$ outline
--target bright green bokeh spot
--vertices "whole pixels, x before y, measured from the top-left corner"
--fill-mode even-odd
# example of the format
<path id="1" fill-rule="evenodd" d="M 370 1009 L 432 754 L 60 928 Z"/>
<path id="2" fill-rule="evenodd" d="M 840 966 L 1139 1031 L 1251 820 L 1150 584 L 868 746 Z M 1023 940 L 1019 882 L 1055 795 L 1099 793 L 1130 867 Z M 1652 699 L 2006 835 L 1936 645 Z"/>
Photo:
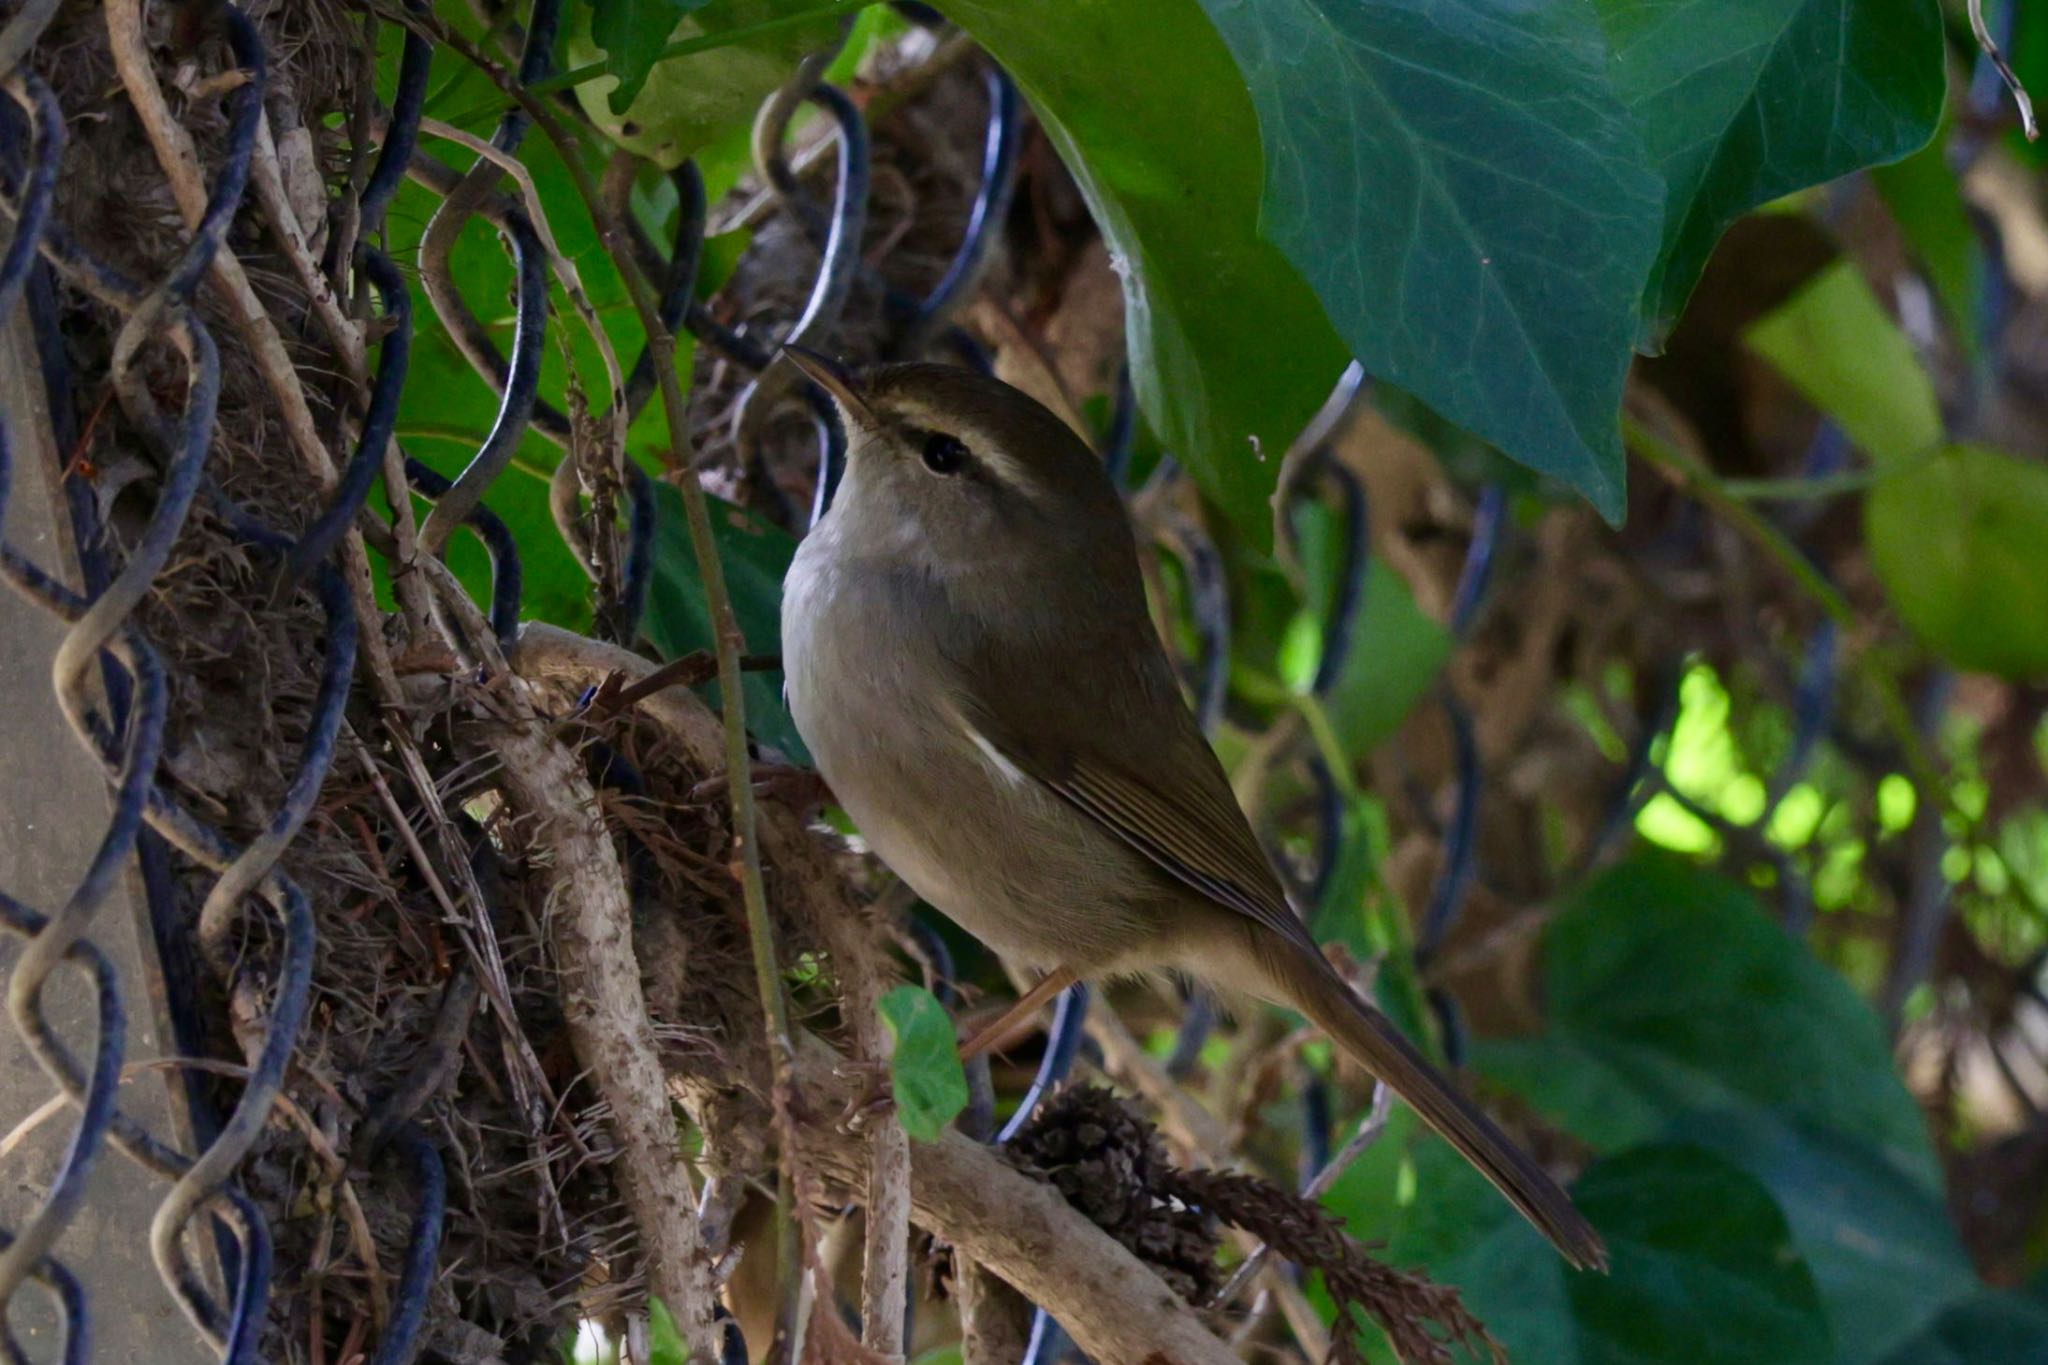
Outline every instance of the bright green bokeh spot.
<path id="1" fill-rule="evenodd" d="M 1876 805 L 1880 826 L 1887 834 L 1902 832 L 1911 825 L 1917 805 L 1917 797 L 1911 781 L 1902 774 L 1892 773 L 1879 780 L 1876 793 Z"/>
<path id="2" fill-rule="evenodd" d="M 1813 839 L 1820 826 L 1826 807 L 1825 798 L 1810 784 L 1800 783 L 1787 790 L 1773 814 L 1767 834 L 1781 848 L 1794 849 L 1803 847 Z"/>
<path id="3" fill-rule="evenodd" d="M 1659 793 L 1645 803 L 1636 820 L 1636 831 L 1650 842 L 1674 851 L 1705 856 L 1719 854 L 1720 838 L 1712 827 L 1691 812 L 1667 793 Z"/>

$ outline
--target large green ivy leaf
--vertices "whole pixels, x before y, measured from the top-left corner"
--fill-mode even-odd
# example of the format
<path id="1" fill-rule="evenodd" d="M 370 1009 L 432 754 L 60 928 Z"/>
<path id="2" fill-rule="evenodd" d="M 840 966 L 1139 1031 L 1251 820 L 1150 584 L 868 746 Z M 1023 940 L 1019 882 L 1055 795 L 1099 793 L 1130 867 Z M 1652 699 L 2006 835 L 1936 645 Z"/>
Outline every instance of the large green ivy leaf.
<path id="1" fill-rule="evenodd" d="M 1507 1346 L 1511 1359 L 1557 1365 L 1823 1365 L 1833 1360 L 1831 1334 L 1813 1281 L 1774 1199 L 1752 1177 L 1702 1148 L 1677 1142 L 1643 1147 L 1595 1164 L 1575 1185 L 1574 1199 L 1607 1240 L 1612 1260 L 1610 1274 L 1575 1272 L 1449 1148 L 1434 1141 L 1416 1150 L 1418 1203 L 1389 1248 L 1394 1259 L 1426 1264 L 1433 1277 L 1458 1287 L 1466 1303 Z"/>
<path id="2" fill-rule="evenodd" d="M 1546 1113 L 1600 1150 L 1611 1151 L 1660 1137 L 1673 1116 L 1698 1110 L 1758 1108 L 1816 1128 L 1856 1136 L 1923 1187 L 1936 1188 L 1938 1175 L 1921 1113 L 1895 1072 L 1882 1023 L 1852 989 L 1773 922 L 1743 888 L 1672 857 L 1645 853 L 1615 866 L 1575 895 L 1545 933 L 1543 955 L 1551 1023 L 1543 1039 L 1484 1044 L 1477 1055 L 1484 1070 L 1529 1096 Z"/>
<path id="3" fill-rule="evenodd" d="M 499 398 L 456 349 L 421 291 L 413 289 L 415 339 L 409 373 L 400 398 L 399 438 L 406 451 L 449 477 L 457 475 L 481 446 L 495 419 Z M 485 503 L 505 521 L 519 547 L 524 579 L 523 616 L 582 630 L 590 625 L 589 582 L 555 527 L 548 506 L 546 478 L 560 458 L 560 450 L 531 429 L 521 442 L 515 463 L 487 492 Z M 546 206 L 557 243 L 576 271 L 622 365 L 631 366 L 642 342 L 637 316 L 565 166 L 548 140 L 533 134 L 520 153 Z M 481 217 L 472 217 L 458 238 L 450 260 L 451 279 L 503 355 L 511 350 L 515 319 L 511 305 L 514 265 L 497 232 Z M 601 356 L 557 282 L 550 281 L 548 340 L 542 355 L 540 393 L 559 409 L 564 408 L 572 366 L 588 393 L 604 392 Z M 409 272 L 418 257 L 419 242 L 440 198 L 410 181 L 401 185 L 387 223 L 387 251 Z M 448 561 L 479 602 L 487 599 L 489 571 L 483 552 L 466 533 L 450 542 Z M 629 434 L 629 449 L 644 457 L 665 438 L 659 403 L 652 403 Z M 428 137 L 422 147 L 453 165 L 467 167 L 475 160 L 474 152 Z M 459 75 L 467 68 L 451 53 L 437 53 L 433 76 Z M 691 361 L 690 338 L 682 337 L 678 362 L 687 375 Z"/>
<path id="4" fill-rule="evenodd" d="M 2048 466 L 1982 447 L 1955 446 L 1920 464 L 1883 479 L 1865 503 L 1865 532 L 1873 563 L 1900 615 L 1936 652 L 1958 667 L 2030 681 L 2048 674 Z"/>
<path id="5" fill-rule="evenodd" d="M 1940 115 L 1945 83 L 1940 12 L 1935 0 L 1665 0 L 1593 0 L 1613 49 L 1615 84 L 1667 182 L 1662 249 L 1642 296 L 1646 340 L 1657 341 L 1675 319 L 1714 245 L 1734 218 L 1777 197 L 1875 163 L 1901 158 L 1930 140 Z"/>
<path id="6" fill-rule="evenodd" d="M 1519 460 L 1578 487 L 1611 519 L 1623 509 L 1622 457 L 1616 420 L 1644 282 L 1656 261 L 1664 191 L 1631 117 L 1613 91 L 1606 44 L 1588 5 L 1485 0 L 1427 5 L 1412 0 L 1202 0 L 1252 86 L 1266 147 L 1265 231 L 1316 287 L 1338 329 L 1366 366 Z"/>
<path id="7" fill-rule="evenodd" d="M 750 653 L 779 654 L 781 584 L 796 549 L 792 536 L 747 516 L 740 509 L 713 499 L 710 519 L 734 612 Z M 655 483 L 659 513 L 652 584 L 643 632 L 667 660 L 714 647 L 715 641 L 679 492 L 667 483 Z M 759 740 L 773 746 L 798 763 L 808 762 L 808 755 L 787 708 L 778 670 L 745 673 L 742 686 L 748 730 Z M 706 696 L 716 696 L 716 683 L 705 684 Z"/>
<path id="8" fill-rule="evenodd" d="M 1067 0 L 1054 10 L 1028 0 L 939 0 L 938 7 L 969 32 L 1016 78 L 1079 184 L 1114 253 L 1125 284 L 1126 325 L 1136 392 L 1145 416 L 1164 444 L 1261 550 L 1271 547 L 1273 517 L 1268 504 L 1283 450 L 1322 403 L 1344 368 L 1347 356 L 1314 293 L 1275 247 L 1259 237 L 1261 157 L 1256 112 L 1228 52 L 1193 0 Z M 1363 233 L 1381 231 L 1377 207 Z"/>

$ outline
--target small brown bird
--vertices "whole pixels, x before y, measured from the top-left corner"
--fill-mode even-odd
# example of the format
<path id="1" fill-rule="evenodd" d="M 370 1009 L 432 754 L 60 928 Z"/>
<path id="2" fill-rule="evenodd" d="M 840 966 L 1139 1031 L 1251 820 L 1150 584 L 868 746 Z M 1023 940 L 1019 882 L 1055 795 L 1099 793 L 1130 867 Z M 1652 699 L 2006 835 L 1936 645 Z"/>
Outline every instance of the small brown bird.
<path id="1" fill-rule="evenodd" d="M 1603 1242 L 1553 1180 L 1427 1062 L 1382 1013 L 1356 995 L 1327 962 L 1293 910 L 1185 702 L 1148 615 L 1134 540 L 1122 502 L 1096 455 L 1053 413 L 1008 385 L 966 370 L 925 364 L 889 365 L 857 379 L 823 356 L 789 347 L 784 354 L 834 397 L 848 430 L 849 462 L 832 508 L 800 546 L 786 580 L 781 629 L 789 700 L 797 726 L 830 787 L 874 851 L 922 897 L 1000 953 L 1049 973 L 1018 1007 L 1030 1009 L 1073 980 L 1168 969 L 1302 1012 L 1404 1099 L 1499 1188 L 1575 1266 L 1605 1266 Z"/>

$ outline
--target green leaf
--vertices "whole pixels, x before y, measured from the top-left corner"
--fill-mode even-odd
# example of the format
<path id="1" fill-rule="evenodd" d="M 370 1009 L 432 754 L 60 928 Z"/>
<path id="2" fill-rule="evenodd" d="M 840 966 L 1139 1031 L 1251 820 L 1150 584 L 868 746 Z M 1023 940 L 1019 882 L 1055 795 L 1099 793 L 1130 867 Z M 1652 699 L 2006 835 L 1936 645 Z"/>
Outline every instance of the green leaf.
<path id="1" fill-rule="evenodd" d="M 878 1001 L 881 1015 L 895 1042 L 890 1062 L 895 1104 L 904 1130 L 912 1139 L 935 1142 L 968 1102 L 968 1092 L 952 1020 L 938 1000 L 924 988 L 906 984 L 892 989 Z"/>
<path id="2" fill-rule="evenodd" d="M 1895 1072 L 1884 1029 L 1874 1012 L 1845 983 L 1774 923 L 1743 888 L 1673 857 L 1644 853 L 1613 867 L 1574 896 L 1544 934 L 1543 961 L 1552 1022 L 1542 1040 L 1483 1044 L 1477 1054 L 1482 1067 L 1596 1148 L 1610 1151 L 1659 1137 L 1673 1117 L 1697 1110 L 1757 1108 L 1815 1128 L 1856 1136 L 1916 1183 L 1937 1189 L 1938 1173 L 1921 1113 Z"/>
<path id="3" fill-rule="evenodd" d="M 704 7 L 710 0 L 593 0 L 589 38 L 605 51 L 605 70 L 616 81 L 609 93 L 609 110 L 614 114 L 624 114 L 640 92 L 662 48 L 682 18 Z"/>
<path id="4" fill-rule="evenodd" d="M 1897 159 L 1924 145 L 1935 132 L 1945 89 L 1941 16 L 1935 0 L 1665 0 L 1593 0 L 1612 47 L 1615 88 L 1635 119 L 1666 184 L 1662 249 L 1642 295 L 1645 335 L 1654 341 L 1670 328 L 1721 233 L 1740 215 L 1779 197 L 1872 164 Z"/>
<path id="5" fill-rule="evenodd" d="M 1272 546 L 1271 495 L 1281 454 L 1338 380 L 1348 357 L 1315 296 L 1277 248 L 1260 238 L 1261 155 L 1256 114 L 1229 52 L 1193 0 L 1066 0 L 1050 22 L 1046 7 L 1031 0 L 939 0 L 938 8 L 964 28 L 1016 78 L 1084 194 L 1122 272 L 1134 387 L 1149 426 L 1260 551 Z"/>
<path id="6" fill-rule="evenodd" d="M 1608 1275 L 1570 1271 L 1536 1232 L 1449 1148 L 1432 1140 L 1416 1152 L 1418 1201 L 1389 1248 L 1395 1260 L 1424 1262 L 1434 1277 L 1458 1287 L 1466 1303 L 1507 1346 L 1511 1359 L 1560 1365 L 1825 1365 L 1832 1360 L 1830 1334 L 1809 1269 L 1793 1247 L 1786 1221 L 1768 1192 L 1750 1176 L 1700 1147 L 1678 1143 L 1641 1147 L 1594 1164 L 1575 1185 L 1574 1199 L 1608 1242 L 1613 1264 Z"/>
<path id="7" fill-rule="evenodd" d="M 1757 1109 L 1682 1116 L 1670 1125 L 1671 1134 L 1711 1150 L 1760 1180 L 1783 1210 L 1795 1244 L 1811 1270 L 1836 1338 L 1836 1365 L 1875 1365 L 1934 1318 L 1949 1301 L 1975 1291 L 1977 1279 L 1950 1221 L 1940 1192 L 1904 1175 L 1855 1138 L 1789 1123 Z"/>
<path id="8" fill-rule="evenodd" d="M 1347 754 L 1362 760 L 1399 727 L 1434 682 L 1451 653 L 1449 632 L 1420 610 L 1406 581 L 1377 557 L 1370 558 L 1353 612 L 1351 648 L 1324 698 L 1324 706 Z M 1293 515 L 1298 554 L 1305 578 L 1306 610 L 1326 648 L 1328 629 L 1345 586 L 1341 581 L 1347 529 L 1338 510 L 1324 501 L 1297 503 Z"/>
<path id="9" fill-rule="evenodd" d="M 1951 1305 L 1925 1331 L 1903 1345 L 1882 1365 L 2016 1365 L 2020 1362 L 2037 1362 L 2042 1358 L 2044 1342 L 2048 1342 L 2048 1304 L 2018 1294 L 1983 1291 Z"/>
<path id="10" fill-rule="evenodd" d="M 1643 287 L 1657 256 L 1664 191 L 1630 115 L 1613 92 L 1606 44 L 1588 5 L 1573 3 L 1418 4 L 1411 0 L 1202 0 L 1252 87 L 1266 150 L 1264 231 L 1315 286 L 1338 330 L 1367 368 L 1523 462 L 1581 489 L 1610 520 L 1623 512 L 1623 461 L 1616 420 Z"/>
<path id="11" fill-rule="evenodd" d="M 1417 606 L 1405 579 L 1376 557 L 1369 570 L 1352 652 L 1331 689 L 1326 705 L 1332 724 L 1348 753 L 1362 759 L 1393 734 L 1428 692 L 1450 656 L 1453 641 L 1446 630 Z"/>
<path id="12" fill-rule="evenodd" d="M 1881 466 L 1900 465 L 1931 450 L 1942 440 L 1943 426 L 1934 386 L 1908 341 L 1881 304 L 1856 265 L 1845 259 L 1828 268 L 1772 313 L 1749 327 L 1744 341 L 1789 379 L 1813 405 L 1836 421 L 1853 442 Z"/>
<path id="13" fill-rule="evenodd" d="M 1871 177 L 1949 318 L 1953 333 L 1965 351 L 1974 357 L 1981 347 L 1983 245 L 1969 217 L 1956 176 L 1949 163 L 1949 138 L 1945 133 L 1919 152 L 1895 163 L 1877 168 Z"/>
<path id="14" fill-rule="evenodd" d="M 611 0 L 635 14 L 630 57 L 606 48 L 595 28 L 607 16 L 603 5 L 587 24 L 570 29 L 565 48 L 571 67 L 600 66 L 606 73 L 576 84 L 575 93 L 590 121 L 620 146 L 671 169 L 729 127 L 748 123 L 763 97 L 783 83 L 801 56 L 830 42 L 849 6 L 839 0 Z M 704 49 L 666 58 L 658 55 L 668 44 L 686 41 L 704 44 Z M 642 80 L 629 97 L 622 79 L 622 74 L 638 73 Z M 612 22 L 623 28 L 630 21 L 615 17 Z M 673 17 L 661 28 L 663 13 Z M 662 30 L 650 39 L 646 30 Z"/>
<path id="15" fill-rule="evenodd" d="M 1878 483 L 1865 504 L 1865 535 L 1876 571 L 1901 616 L 1931 648 L 1957 667 L 2031 681 L 2048 673 L 2048 467 L 1980 446 L 1956 446 Z"/>
<path id="16" fill-rule="evenodd" d="M 780 653 L 781 582 L 795 552 L 795 541 L 783 531 L 753 519 L 737 508 L 712 498 L 710 520 L 734 612 L 750 653 Z M 669 483 L 655 482 L 659 513 L 651 591 L 643 631 L 665 658 L 674 659 L 698 650 L 713 651 L 715 642 L 680 495 Z M 743 675 L 742 689 L 750 733 L 798 763 L 809 759 L 783 698 L 780 673 L 756 670 Z M 716 697 L 716 683 L 704 687 L 706 697 Z"/>
<path id="17" fill-rule="evenodd" d="M 648 1301 L 649 1353 L 648 1365 L 687 1365 L 689 1350 L 670 1312 L 659 1298 L 650 1296 Z"/>

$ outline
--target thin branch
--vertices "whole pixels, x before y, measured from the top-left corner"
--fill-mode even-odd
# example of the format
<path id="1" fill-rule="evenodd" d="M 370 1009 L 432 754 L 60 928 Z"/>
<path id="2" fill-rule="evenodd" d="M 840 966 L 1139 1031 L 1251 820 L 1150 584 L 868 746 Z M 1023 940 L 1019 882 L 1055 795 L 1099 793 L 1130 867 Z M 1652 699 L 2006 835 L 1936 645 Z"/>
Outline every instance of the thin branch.
<path id="1" fill-rule="evenodd" d="M 198 154 L 189 135 L 173 116 L 161 92 L 144 35 L 139 0 L 105 0 L 110 46 L 116 69 L 188 225 L 196 225 L 204 214 L 208 193 Z M 256 296 L 237 257 L 225 247 L 215 254 L 209 271 L 237 329 L 250 348 L 258 370 L 279 407 L 279 415 L 288 436 L 323 493 L 333 489 L 337 472 L 280 336 Z"/>
<path id="2" fill-rule="evenodd" d="M 900 1362 L 905 1352 L 904 1334 L 908 1284 L 909 1184 L 910 1163 L 908 1140 L 900 1123 L 888 1118 L 868 1125 L 869 1165 L 865 1189 L 864 1252 L 861 1311 L 863 1345 L 876 1354 Z M 893 1049 L 887 1031 L 880 1027 L 878 1005 L 882 976 L 865 921 L 855 917 L 833 916 L 825 925 L 858 1067 L 886 1065 Z"/>
<path id="3" fill-rule="evenodd" d="M 2012 96 L 2019 114 L 2024 135 L 2031 142 L 2039 139 L 2039 130 L 2031 98 L 2023 83 L 2015 72 L 1991 33 L 1983 12 L 1983 0 L 1969 0 L 1968 13 L 1974 37 Z"/>

